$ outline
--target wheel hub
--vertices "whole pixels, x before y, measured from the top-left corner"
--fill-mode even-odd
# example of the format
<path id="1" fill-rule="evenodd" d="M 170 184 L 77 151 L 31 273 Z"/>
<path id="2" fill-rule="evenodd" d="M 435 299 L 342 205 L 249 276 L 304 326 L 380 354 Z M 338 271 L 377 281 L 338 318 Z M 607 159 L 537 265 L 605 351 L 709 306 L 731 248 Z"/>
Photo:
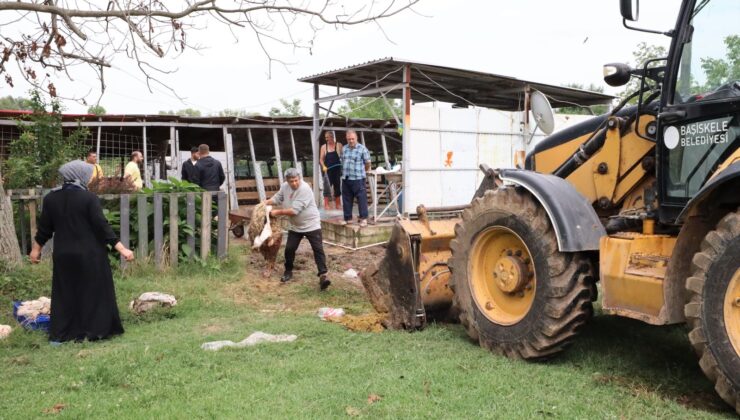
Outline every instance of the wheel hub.
<path id="1" fill-rule="evenodd" d="M 740 355 L 740 269 L 737 269 L 730 281 L 725 295 L 724 308 L 724 317 L 725 325 L 730 341 L 738 355 Z"/>
<path id="2" fill-rule="evenodd" d="M 511 255 L 506 255 L 498 259 L 495 264 L 495 270 L 493 274 L 495 285 L 502 291 L 506 293 L 517 293 L 523 290 L 529 279 L 529 271 L 527 266 L 521 258 Z"/>
<path id="3" fill-rule="evenodd" d="M 523 240 L 511 229 L 501 226 L 495 226 L 481 232 L 472 245 L 469 267 L 470 278 L 474 300 L 484 316 L 498 325 L 512 325 L 523 319 L 529 311 L 534 301 L 536 286 L 536 273 L 531 254 Z"/>

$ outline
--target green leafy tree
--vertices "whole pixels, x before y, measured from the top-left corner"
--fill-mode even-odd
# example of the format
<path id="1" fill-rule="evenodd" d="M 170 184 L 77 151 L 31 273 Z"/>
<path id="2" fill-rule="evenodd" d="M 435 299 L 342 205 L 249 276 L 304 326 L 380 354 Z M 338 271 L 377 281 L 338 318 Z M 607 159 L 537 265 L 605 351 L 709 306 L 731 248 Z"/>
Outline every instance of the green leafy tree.
<path id="1" fill-rule="evenodd" d="M 10 155 L 5 163 L 6 187 L 11 188 L 27 188 L 39 185 L 49 188 L 59 184 L 58 170 L 61 165 L 71 160 L 80 158 L 85 150 L 84 139 L 90 136 L 89 128 L 79 127 L 65 134 L 62 124 L 61 106 L 58 100 L 54 98 L 47 104 L 43 99 L 38 91 L 33 91 L 31 97 L 32 114 L 23 117 L 18 125 L 21 135 L 10 143 Z"/>
<path id="2" fill-rule="evenodd" d="M 667 53 L 665 47 L 656 45 L 652 45 L 645 42 L 640 42 L 633 53 L 633 61 L 631 64 L 633 68 L 642 68 L 648 60 L 667 57 Z M 640 78 L 632 78 L 627 84 L 622 92 L 618 95 L 621 101 L 622 100 L 639 89 L 640 85 Z M 658 67 L 666 63 L 658 61 L 651 64 L 650 67 Z M 634 98 L 629 102 L 632 104 L 636 103 L 638 99 Z"/>
<path id="3" fill-rule="evenodd" d="M 190 117 L 202 117 L 201 111 L 196 109 L 190 108 L 181 109 L 176 111 L 172 110 L 161 110 L 157 113 L 160 115 L 172 115 Z"/>
<path id="4" fill-rule="evenodd" d="M 700 58 L 701 67 L 706 76 L 706 82 L 702 89 L 704 91 L 711 91 L 722 85 L 733 81 L 740 80 L 740 35 L 730 35 L 723 40 L 727 51 L 725 59 L 717 58 Z"/>
<path id="5" fill-rule="evenodd" d="M 31 99 L 20 97 L 6 96 L 1 98 L 0 99 L 0 109 L 7 110 L 31 110 Z"/>
<path id="6" fill-rule="evenodd" d="M 563 114 L 580 115 L 600 115 L 605 114 L 608 110 L 608 105 L 591 105 L 593 106 L 577 107 L 565 107 L 556 109 L 556 112 Z M 567 87 L 601 93 L 605 92 L 603 86 L 591 84 L 586 87 L 584 85 L 577 83 L 571 83 L 564 85 Z"/>
<path id="7" fill-rule="evenodd" d="M 99 105 L 92 105 L 88 107 L 87 112 L 88 114 L 99 115 L 104 115 L 106 114 L 106 110 L 103 106 Z"/>
<path id="8" fill-rule="evenodd" d="M 272 117 L 295 117 L 304 115 L 304 114 L 301 108 L 301 99 L 294 99 L 290 101 L 284 99 L 280 99 L 282 109 L 277 107 L 272 107 L 269 112 L 268 115 Z"/>
<path id="9" fill-rule="evenodd" d="M 223 117 L 249 117 L 258 116 L 261 114 L 254 112 L 249 112 L 245 110 L 241 109 L 235 109 L 227 108 L 222 110 L 215 114 L 216 116 Z"/>
<path id="10" fill-rule="evenodd" d="M 400 101 L 391 99 L 387 102 L 393 110 L 393 113 L 381 96 L 377 98 L 369 97 L 358 97 L 348 99 L 345 105 L 340 106 L 338 109 L 339 114 L 347 117 L 356 118 L 381 119 L 394 119 L 394 111 L 396 117 L 402 118 L 403 109 Z"/>

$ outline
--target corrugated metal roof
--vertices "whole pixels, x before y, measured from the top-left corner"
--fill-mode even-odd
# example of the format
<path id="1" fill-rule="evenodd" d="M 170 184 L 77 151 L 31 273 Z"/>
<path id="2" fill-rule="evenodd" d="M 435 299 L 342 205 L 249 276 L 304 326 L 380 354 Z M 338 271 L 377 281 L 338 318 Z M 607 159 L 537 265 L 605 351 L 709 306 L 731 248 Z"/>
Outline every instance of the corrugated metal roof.
<path id="1" fill-rule="evenodd" d="M 606 94 L 530 81 L 496 74 L 437 65 L 387 57 L 302 78 L 298 81 L 355 90 L 373 87 L 379 82 L 380 86 L 402 83 L 402 67 L 409 64 L 411 71 L 412 100 L 419 102 L 441 101 L 463 106 L 472 105 L 509 111 L 522 110 L 525 89 L 529 88 L 537 90 L 547 95 L 554 109 L 576 105 L 585 106 L 609 103 L 614 97 Z M 387 93 L 387 97 L 402 98 L 401 89 Z"/>
<path id="2" fill-rule="evenodd" d="M 284 117 L 257 116 L 241 117 L 224 117 L 216 116 L 194 117 L 171 115 L 147 114 L 108 114 L 104 115 L 82 114 L 62 114 L 63 121 L 143 122 L 164 122 L 223 125 L 238 124 L 273 124 L 277 126 L 284 125 L 302 125 L 311 126 L 313 121 L 312 117 L 308 116 Z M 349 125 L 347 119 L 336 117 L 327 118 L 326 126 L 366 126 L 374 128 L 395 127 L 395 120 L 370 119 L 351 119 Z M 0 110 L 0 120 L 12 120 L 27 116 L 32 112 L 23 110 Z"/>

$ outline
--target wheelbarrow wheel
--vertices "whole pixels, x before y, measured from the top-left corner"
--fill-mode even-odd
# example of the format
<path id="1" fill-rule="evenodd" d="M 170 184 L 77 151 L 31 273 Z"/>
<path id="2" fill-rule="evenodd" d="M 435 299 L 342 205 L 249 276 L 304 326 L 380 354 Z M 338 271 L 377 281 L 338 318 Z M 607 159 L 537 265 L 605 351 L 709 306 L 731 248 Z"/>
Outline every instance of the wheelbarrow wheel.
<path id="1" fill-rule="evenodd" d="M 232 231 L 233 235 L 237 238 L 240 238 L 244 236 L 244 226 L 242 225 L 238 225 L 234 227 L 233 226 Z"/>

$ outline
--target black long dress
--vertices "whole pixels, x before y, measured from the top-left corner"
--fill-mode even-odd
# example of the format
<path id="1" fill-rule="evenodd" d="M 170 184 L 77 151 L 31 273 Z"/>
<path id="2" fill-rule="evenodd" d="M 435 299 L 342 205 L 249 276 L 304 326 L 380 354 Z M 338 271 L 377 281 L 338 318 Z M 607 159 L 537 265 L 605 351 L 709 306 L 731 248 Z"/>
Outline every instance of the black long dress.
<path id="1" fill-rule="evenodd" d="M 124 333 L 117 306 L 112 275 L 106 244 L 115 245 L 118 239 L 105 219 L 99 199 L 95 194 L 73 185 L 66 185 L 63 189 L 50 193 L 44 198 L 41 216 L 35 240 L 42 246 L 54 235 L 51 319 L 49 337 L 51 341 L 96 340 Z"/>

